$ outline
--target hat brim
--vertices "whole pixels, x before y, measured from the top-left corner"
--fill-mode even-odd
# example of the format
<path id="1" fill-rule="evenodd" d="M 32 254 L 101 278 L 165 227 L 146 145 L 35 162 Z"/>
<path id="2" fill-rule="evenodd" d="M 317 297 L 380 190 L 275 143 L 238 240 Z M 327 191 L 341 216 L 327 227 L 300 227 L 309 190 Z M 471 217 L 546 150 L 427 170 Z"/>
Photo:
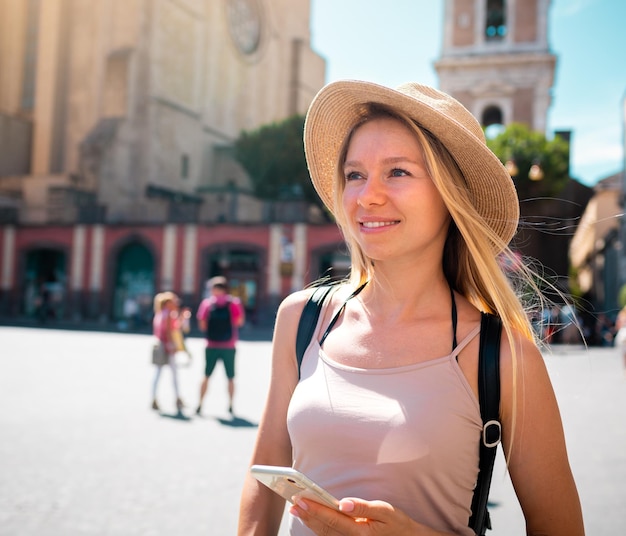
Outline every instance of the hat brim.
<path id="1" fill-rule="evenodd" d="M 367 103 L 378 103 L 403 112 L 440 140 L 454 159 L 464 176 L 476 210 L 499 237 L 508 244 L 516 232 L 519 218 L 519 202 L 513 181 L 503 165 L 495 155 L 486 145 L 481 130 L 479 137 L 447 113 L 440 100 L 435 103 L 436 96 L 444 94 L 426 86 L 413 85 L 424 90 L 419 99 L 397 90 L 369 82 L 354 80 L 344 80 L 329 84 L 320 90 L 309 107 L 304 128 L 304 144 L 307 163 L 313 184 L 324 204 L 334 213 L 334 195 L 336 167 L 342 145 L 346 137 L 365 112 Z"/>

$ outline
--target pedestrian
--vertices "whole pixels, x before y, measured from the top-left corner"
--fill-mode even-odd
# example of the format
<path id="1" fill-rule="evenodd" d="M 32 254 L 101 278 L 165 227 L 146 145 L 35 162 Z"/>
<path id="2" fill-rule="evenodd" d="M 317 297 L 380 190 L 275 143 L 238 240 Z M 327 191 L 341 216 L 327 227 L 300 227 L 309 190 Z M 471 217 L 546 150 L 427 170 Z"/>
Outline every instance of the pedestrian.
<path id="1" fill-rule="evenodd" d="M 229 294 L 227 278 L 221 276 L 215 276 L 207 281 L 206 285 L 209 295 L 201 302 L 196 315 L 200 330 L 205 334 L 206 343 L 205 354 L 205 370 L 204 377 L 201 383 L 199 402 L 195 413 L 201 415 L 203 401 L 208 389 L 210 378 L 218 361 L 222 360 L 227 378 L 229 403 L 228 412 L 233 415 L 233 403 L 235 388 L 235 360 L 236 346 L 238 339 L 238 329 L 245 323 L 245 312 L 241 301 L 236 297 Z"/>
<path id="2" fill-rule="evenodd" d="M 189 307 L 181 307 L 178 303 L 176 308 L 172 315 L 174 320 L 173 325 L 173 330 L 172 335 L 176 354 L 180 353 L 184 353 L 187 359 L 186 366 L 190 366 L 192 362 L 193 357 L 186 344 L 186 336 L 190 331 L 190 325 L 191 311 Z"/>
<path id="3" fill-rule="evenodd" d="M 561 324 L 561 339 L 564 344 L 574 344 L 582 342 L 582 337 L 579 319 L 575 307 L 570 304 L 566 304 L 561 308 L 559 320 Z"/>
<path id="4" fill-rule="evenodd" d="M 179 301 L 178 296 L 172 292 L 168 291 L 157 294 L 154 299 L 153 333 L 160 344 L 160 348 L 164 355 L 164 358 L 155 363 L 156 369 L 152 389 L 152 409 L 156 410 L 160 410 L 157 398 L 158 385 L 163 367 L 167 364 L 171 371 L 174 391 L 176 408 L 179 413 L 183 410 L 184 404 L 180 396 L 177 371 L 177 367 L 175 356 L 177 350 L 174 333 L 177 328 L 176 324 L 177 322 L 176 313 Z"/>
<path id="5" fill-rule="evenodd" d="M 280 304 L 274 334 L 272 372 L 267 401 L 259 427 L 251 463 L 296 468 L 339 499 L 339 511 L 300 497 L 289 509 L 290 535 L 326 535 L 475 534 L 469 523 L 473 490 L 478 474 L 478 447 L 483 428 L 477 395 L 480 312 L 495 314 L 502 321 L 500 422 L 508 469 L 526 520 L 528 534 L 580 536 L 584 532 L 580 503 L 567 456 L 562 425 L 555 396 L 528 317 L 496 257 L 513 255 L 507 246 L 518 227 L 519 208 L 515 188 L 505 168 L 487 147 L 481 126 L 457 100 L 435 89 L 412 82 L 395 89 L 355 80 L 330 83 L 314 99 L 307 114 L 304 133 L 306 159 L 315 188 L 343 232 L 351 254 L 351 273 L 325 302 L 311 343 L 304 354 L 299 377 L 295 351 L 297 324 L 312 289 L 295 292 Z M 238 535 L 277 535 L 285 501 L 248 474 L 241 501 Z"/>

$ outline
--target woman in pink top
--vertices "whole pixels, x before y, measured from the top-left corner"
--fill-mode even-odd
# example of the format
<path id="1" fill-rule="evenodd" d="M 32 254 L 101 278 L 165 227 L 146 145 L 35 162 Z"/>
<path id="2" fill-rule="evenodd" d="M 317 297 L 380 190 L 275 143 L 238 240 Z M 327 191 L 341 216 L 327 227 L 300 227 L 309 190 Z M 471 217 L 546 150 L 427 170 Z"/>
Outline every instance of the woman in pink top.
<path id="1" fill-rule="evenodd" d="M 351 278 L 341 283 L 326 302 L 315 333 L 303 359 L 300 380 L 295 354 L 296 332 L 300 316 L 311 290 L 296 292 L 281 303 L 276 322 L 271 383 L 252 458 L 254 464 L 296 467 L 339 499 L 339 511 L 299 497 L 289 510 L 290 535 L 400 535 L 475 534 L 469 523 L 473 490 L 478 472 L 478 449 L 482 426 L 477 394 L 479 337 L 482 311 L 500 317 L 503 327 L 500 354 L 502 440 L 508 467 L 530 535 L 577 536 L 584 533 L 580 503 L 569 464 L 557 402 L 525 309 L 497 258 L 514 259 L 508 245 L 518 225 L 519 209 L 514 185 L 504 166 L 487 147 L 481 126 L 457 100 L 432 88 L 413 83 L 393 89 L 362 81 L 341 81 L 323 87 L 309 108 L 304 133 L 306 157 L 314 186 L 340 226 L 352 253 Z M 239 535 L 277 535 L 285 501 L 251 476 L 246 479 L 241 502 Z M 520 268 L 518 278 L 530 273 Z"/>
<path id="2" fill-rule="evenodd" d="M 171 371 L 177 411 L 180 412 L 184 406 L 180 397 L 177 372 L 177 367 L 175 359 L 175 355 L 178 350 L 176 338 L 176 331 L 182 329 L 178 324 L 178 314 L 179 300 L 177 295 L 172 292 L 163 292 L 155 295 L 154 302 L 153 333 L 159 341 L 167 355 L 167 365 L 169 365 Z M 157 390 L 163 365 L 157 364 L 152 389 L 153 396 L 152 409 L 159 410 L 160 408 L 157 399 Z"/>

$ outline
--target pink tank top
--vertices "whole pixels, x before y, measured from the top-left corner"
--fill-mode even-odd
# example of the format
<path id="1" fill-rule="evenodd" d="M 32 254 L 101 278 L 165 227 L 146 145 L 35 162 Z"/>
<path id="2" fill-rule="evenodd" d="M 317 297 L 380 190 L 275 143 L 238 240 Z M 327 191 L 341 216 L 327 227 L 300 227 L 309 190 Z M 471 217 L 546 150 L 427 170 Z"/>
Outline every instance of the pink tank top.
<path id="1" fill-rule="evenodd" d="M 385 369 L 361 369 L 336 363 L 323 352 L 315 336 L 304 355 L 300 381 L 293 394 L 288 411 L 287 424 L 293 448 L 293 466 L 307 475 L 338 498 L 358 497 L 368 500 L 383 500 L 401 509 L 413 519 L 436 529 L 464 535 L 475 534 L 468 526 L 473 492 L 478 473 L 479 441 L 482 428 L 479 405 L 456 360 L 456 355 L 480 332 L 478 325 L 449 355 L 412 365 Z M 290 515 L 290 535 L 313 534 L 296 518 Z"/>

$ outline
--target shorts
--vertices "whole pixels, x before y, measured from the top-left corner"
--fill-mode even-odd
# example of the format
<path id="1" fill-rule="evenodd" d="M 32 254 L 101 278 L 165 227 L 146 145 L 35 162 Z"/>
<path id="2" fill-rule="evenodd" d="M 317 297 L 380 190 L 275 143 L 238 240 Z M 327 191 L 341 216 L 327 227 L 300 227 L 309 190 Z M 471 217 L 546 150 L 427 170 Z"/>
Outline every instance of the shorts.
<path id="1" fill-rule="evenodd" d="M 235 376 L 235 348 L 205 348 L 205 376 L 208 377 L 212 374 L 218 360 L 222 359 L 225 369 L 227 378 L 232 380 Z"/>

